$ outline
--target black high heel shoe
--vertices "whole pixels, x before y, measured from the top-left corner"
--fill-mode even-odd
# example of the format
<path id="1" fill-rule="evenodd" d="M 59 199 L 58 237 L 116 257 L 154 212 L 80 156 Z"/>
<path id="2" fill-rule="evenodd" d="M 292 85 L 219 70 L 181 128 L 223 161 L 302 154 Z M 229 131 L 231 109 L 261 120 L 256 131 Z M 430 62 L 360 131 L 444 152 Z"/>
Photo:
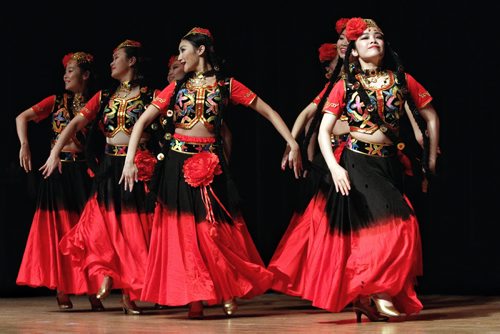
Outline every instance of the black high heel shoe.
<path id="1" fill-rule="evenodd" d="M 98 299 L 95 294 L 93 294 L 88 296 L 89 301 L 91 305 L 91 310 L 95 312 L 100 312 L 105 311 L 105 309 L 101 301 L 101 300 Z"/>
<path id="2" fill-rule="evenodd" d="M 199 319 L 197 320 L 203 319 L 204 315 L 203 314 L 203 305 L 202 301 L 197 301 L 195 302 L 191 302 L 189 305 L 188 315 L 188 319 Z"/>
<path id="3" fill-rule="evenodd" d="M 104 300 L 110 293 L 112 288 L 113 282 L 113 280 L 111 276 L 105 276 L 102 283 L 100 288 L 97 294 L 96 293 L 96 298 L 100 300 Z"/>
<path id="4" fill-rule="evenodd" d="M 223 309 L 224 313 L 228 316 L 230 316 L 234 315 L 234 314 L 238 308 L 238 306 L 234 298 L 223 302 Z"/>
<path id="5" fill-rule="evenodd" d="M 57 291 L 56 298 L 58 305 L 59 309 L 63 310 L 72 309 L 73 307 L 73 305 L 68 295 L 63 292 L 59 291 Z"/>
<path id="6" fill-rule="evenodd" d="M 387 321 L 388 317 L 379 314 L 375 306 L 371 304 L 371 298 L 366 301 L 362 301 L 361 299 L 356 299 L 353 303 L 353 310 L 356 315 L 356 322 L 360 324 L 362 315 L 365 315 L 370 321 L 375 322 L 380 322 Z"/>
<path id="7" fill-rule="evenodd" d="M 125 314 L 134 315 L 138 315 L 142 314 L 142 309 L 137 306 L 134 301 L 131 301 L 129 295 L 123 294 L 122 296 L 121 305 L 122 303 L 122 308 Z"/>

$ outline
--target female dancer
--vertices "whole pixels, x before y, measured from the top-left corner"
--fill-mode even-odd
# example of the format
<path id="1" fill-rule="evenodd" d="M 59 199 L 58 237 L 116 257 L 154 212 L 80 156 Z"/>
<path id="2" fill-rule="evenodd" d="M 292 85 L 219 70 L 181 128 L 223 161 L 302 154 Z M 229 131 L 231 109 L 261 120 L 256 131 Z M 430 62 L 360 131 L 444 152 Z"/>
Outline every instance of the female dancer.
<path id="1" fill-rule="evenodd" d="M 329 190 L 320 196 L 325 203 L 326 212 L 319 214 L 315 221 L 317 228 L 308 266 L 315 278 L 307 288 L 304 297 L 313 301 L 313 305 L 335 312 L 342 310 L 351 301 L 359 322 L 363 313 L 372 321 L 386 320 L 390 317 L 397 317 L 402 312 L 408 314 L 419 312 L 422 306 L 414 291 L 415 278 L 422 273 L 421 248 L 417 219 L 410 203 L 401 190 L 403 172 L 396 150 L 403 148 L 399 139 L 399 122 L 407 104 L 424 135 L 423 168 L 427 173 L 434 173 L 439 136 L 439 119 L 431 103 L 432 97 L 415 79 L 403 70 L 398 57 L 385 40 L 383 32 L 375 22 L 369 19 L 353 18 L 346 25 L 346 35 L 350 42 L 346 54 L 347 59 L 351 54 L 358 59 L 360 71 L 346 72 L 346 78 L 336 84 L 328 99 L 318 134 L 320 148 L 330 171 L 333 183 Z M 350 127 L 350 134 L 339 163 L 333 156 L 329 134 L 342 113 L 347 116 Z M 385 54 L 390 54 L 397 66 L 395 71 L 388 70 L 383 62 Z M 348 68 L 348 63 L 344 61 L 344 68 Z"/>
<path id="2" fill-rule="evenodd" d="M 37 287 L 44 286 L 58 291 L 56 297 L 60 309 L 71 309 L 73 306 L 68 294 L 81 294 L 90 292 L 86 279 L 71 265 L 71 261 L 59 252 L 58 245 L 62 237 L 77 223 L 89 194 L 90 181 L 83 151 L 87 129 L 82 128 L 76 135 L 71 137 L 68 142 L 62 145 L 59 157 L 61 162 L 60 173 L 56 173 L 42 181 L 37 198 L 37 206 L 17 279 L 17 284 Z M 93 55 L 83 52 L 76 52 L 65 55 L 62 62 L 65 69 L 64 79 L 66 92 L 62 94 L 50 96 L 16 116 L 16 127 L 21 146 L 19 155 L 21 167 L 27 172 L 32 171 L 30 146 L 28 140 L 28 121 L 38 122 L 50 116 L 52 121 L 52 147 L 57 143 L 63 130 L 78 113 L 89 97 L 92 78 Z M 101 302 L 95 298 L 95 292 L 88 295 L 93 311 L 104 310 Z"/>
<path id="3" fill-rule="evenodd" d="M 126 192 L 118 184 L 127 151 L 130 135 L 135 124 L 153 98 L 155 91 L 144 86 L 142 44 L 136 41 L 126 39 L 114 50 L 111 65 L 111 76 L 121 83 L 115 90 L 101 90 L 91 99 L 61 134 L 60 145 L 54 146 L 46 163 L 41 169 L 47 178 L 59 164 L 58 155 L 63 143 L 77 131 L 93 120 L 92 135 L 102 132 L 106 138 L 105 144 L 96 151 L 87 150 L 94 153 L 102 153 L 96 159 L 89 157 L 89 163 L 99 165 L 94 168 L 95 176 L 91 196 L 85 207 L 78 224 L 61 240 L 60 247 L 63 253 L 71 256 L 78 267 L 90 277 L 98 278 L 102 282 L 96 297 L 102 300 L 108 296 L 112 288 L 118 288 L 123 290 L 121 303 L 126 314 L 140 314 L 141 310 L 133 301 L 139 299 L 144 281 L 144 276 L 149 245 L 151 224 L 145 200 L 148 162 L 155 162 L 146 147 L 151 134 L 145 132 L 141 137 L 138 157 L 141 165 L 147 167 L 141 170 L 140 180 L 132 192 Z"/>
<path id="4" fill-rule="evenodd" d="M 179 42 L 179 58 L 187 74 L 184 79 L 165 88 L 141 117 L 133 131 L 121 180 L 126 189 L 133 190 L 137 179 L 137 169 L 134 163 L 135 150 L 144 128 L 163 110 L 168 107 L 167 114 L 171 128 L 164 137 L 170 142 L 164 153 L 160 155 L 155 174 L 157 185 L 152 187 L 152 193 L 157 193 L 157 203 L 154 215 L 151 245 L 145 284 L 142 295 L 143 300 L 169 305 L 182 305 L 190 303 L 188 318 L 199 318 L 203 316 L 203 301 L 212 304 L 222 303 L 224 312 L 231 316 L 237 308 L 235 298 L 249 298 L 265 292 L 271 285 L 273 275 L 264 266 L 238 209 L 236 191 L 229 177 L 223 150 L 220 129 L 224 113 L 229 102 L 248 106 L 267 118 L 291 147 L 288 160 L 297 178 L 301 171 L 301 164 L 299 148 L 279 114 L 253 92 L 235 79 L 223 77 L 211 33 L 207 29 L 193 28 Z"/>

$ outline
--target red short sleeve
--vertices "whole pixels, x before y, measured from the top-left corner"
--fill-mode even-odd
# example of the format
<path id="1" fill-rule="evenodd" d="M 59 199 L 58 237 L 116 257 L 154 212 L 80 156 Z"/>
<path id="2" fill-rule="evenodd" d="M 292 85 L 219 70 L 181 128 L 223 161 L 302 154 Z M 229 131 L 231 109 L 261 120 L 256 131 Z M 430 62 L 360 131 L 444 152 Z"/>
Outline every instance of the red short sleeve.
<path id="1" fill-rule="evenodd" d="M 230 99 L 233 104 L 241 104 L 245 106 L 249 106 L 253 102 L 257 96 L 254 92 L 238 81 L 234 79 L 230 79 Z"/>
<path id="2" fill-rule="evenodd" d="M 345 87 L 344 80 L 339 80 L 335 85 L 329 95 L 323 109 L 323 113 L 329 113 L 337 116 L 338 117 L 341 115 L 345 106 Z"/>
<path id="3" fill-rule="evenodd" d="M 161 111 L 167 109 L 170 102 L 170 100 L 174 92 L 176 86 L 176 82 L 174 81 L 164 88 L 159 94 L 154 94 L 156 95 L 151 104 L 153 105 Z"/>
<path id="4" fill-rule="evenodd" d="M 92 121 L 96 116 L 99 111 L 100 107 L 101 97 L 102 91 L 100 91 L 94 95 L 86 104 L 80 111 L 79 114 L 80 114 L 90 121 Z"/>
<path id="5" fill-rule="evenodd" d="M 432 97 L 428 91 L 408 73 L 406 73 L 406 77 L 408 89 L 415 103 L 416 107 L 420 109 L 424 107 L 432 101 Z"/>
<path id="6" fill-rule="evenodd" d="M 37 116 L 37 118 L 36 122 L 38 122 L 46 118 L 51 114 L 53 110 L 55 105 L 56 95 L 51 95 L 31 107 L 33 109 Z"/>
<path id="7" fill-rule="evenodd" d="M 322 98 L 325 93 L 329 83 L 328 81 L 325 85 L 325 86 L 322 90 L 315 98 L 312 102 L 313 103 L 317 105 L 318 105 Z"/>

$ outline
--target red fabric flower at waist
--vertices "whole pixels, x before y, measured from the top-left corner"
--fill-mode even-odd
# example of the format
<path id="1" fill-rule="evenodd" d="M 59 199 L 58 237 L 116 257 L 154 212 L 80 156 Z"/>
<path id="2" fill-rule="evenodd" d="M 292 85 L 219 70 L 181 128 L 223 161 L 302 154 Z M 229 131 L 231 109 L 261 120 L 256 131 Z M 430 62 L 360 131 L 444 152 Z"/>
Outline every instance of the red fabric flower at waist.
<path id="1" fill-rule="evenodd" d="M 138 169 L 138 179 L 141 181 L 149 181 L 153 174 L 157 160 L 151 153 L 150 151 L 146 150 L 138 150 L 135 155 L 134 162 Z"/>
<path id="2" fill-rule="evenodd" d="M 185 161 L 183 166 L 183 170 L 186 182 L 192 187 L 207 186 L 211 184 L 213 180 L 215 175 L 219 175 L 223 172 L 219 163 L 219 159 L 217 155 L 213 153 L 209 152 L 201 152 L 194 155 Z"/>

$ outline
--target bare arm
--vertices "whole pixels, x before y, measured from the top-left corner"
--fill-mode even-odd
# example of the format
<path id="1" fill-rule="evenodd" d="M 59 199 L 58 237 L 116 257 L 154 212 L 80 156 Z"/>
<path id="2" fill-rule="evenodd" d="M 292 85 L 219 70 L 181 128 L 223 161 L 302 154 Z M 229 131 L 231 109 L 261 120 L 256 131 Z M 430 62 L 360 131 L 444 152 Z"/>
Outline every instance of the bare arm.
<path id="1" fill-rule="evenodd" d="M 295 121 L 291 132 L 292 136 L 296 139 L 299 135 L 306 127 L 313 117 L 317 109 L 317 105 L 313 103 L 310 103 L 300 112 Z M 287 164 L 288 158 L 290 151 L 290 147 L 291 146 L 287 145 L 282 158 L 281 164 L 281 168 L 284 170 Z M 312 150 L 314 150 L 314 142 L 312 145 Z M 313 158 L 309 158 L 310 161 Z M 308 150 L 309 153 L 309 147 Z"/>
<path id="2" fill-rule="evenodd" d="M 43 166 L 38 170 L 42 171 L 42 175 L 46 178 L 50 176 L 57 167 L 61 174 L 62 172 L 62 168 L 59 156 L 60 153 L 63 148 L 75 134 L 86 126 L 89 122 L 89 120 L 80 114 L 79 114 L 74 117 L 61 133 L 53 148 L 52 148 L 49 156 L 47 160 Z"/>
<path id="3" fill-rule="evenodd" d="M 423 147 L 423 135 L 410 109 L 409 108 L 407 103 L 405 103 L 405 110 L 408 117 L 414 133 L 416 140 L 421 147 Z"/>
<path id="4" fill-rule="evenodd" d="M 19 154 L 20 166 L 24 169 L 26 173 L 32 170 L 31 158 L 31 154 L 28 137 L 28 121 L 37 121 L 38 117 L 33 108 L 29 108 L 21 113 L 16 118 L 16 129 L 17 133 L 20 143 L 20 150 Z"/>
<path id="5" fill-rule="evenodd" d="M 426 122 L 427 124 L 427 130 L 429 138 L 430 143 L 429 160 L 429 168 L 432 173 L 435 173 L 437 154 L 438 154 L 439 138 L 439 128 L 440 124 L 438 115 L 434 108 L 431 104 L 429 104 L 423 108 L 419 109 L 420 113 Z"/>
<path id="6" fill-rule="evenodd" d="M 249 106 L 270 121 L 276 129 L 285 140 L 290 147 L 290 152 L 288 155 L 288 163 L 289 167 L 293 169 L 296 178 L 300 177 L 302 169 L 302 163 L 300 153 L 299 146 L 292 135 L 285 123 L 278 113 L 274 110 L 265 102 L 260 98 L 256 97 L 254 101 Z"/>
<path id="7" fill-rule="evenodd" d="M 134 162 L 134 158 L 141 138 L 144 130 L 147 126 L 153 122 L 155 118 L 159 115 L 159 109 L 153 105 L 150 104 L 134 125 L 129 141 L 128 146 L 127 153 L 121 177 L 118 184 L 124 183 L 124 189 L 132 191 L 134 183 L 138 181 L 138 171 L 137 167 Z"/>
<path id="8" fill-rule="evenodd" d="M 323 115 L 318 134 L 318 140 L 321 151 L 331 173 L 337 192 L 341 191 L 342 195 L 348 195 L 350 189 L 350 184 L 347 171 L 338 164 L 334 156 L 331 143 L 331 134 L 337 120 L 337 116 L 327 113 L 323 114 Z"/>

